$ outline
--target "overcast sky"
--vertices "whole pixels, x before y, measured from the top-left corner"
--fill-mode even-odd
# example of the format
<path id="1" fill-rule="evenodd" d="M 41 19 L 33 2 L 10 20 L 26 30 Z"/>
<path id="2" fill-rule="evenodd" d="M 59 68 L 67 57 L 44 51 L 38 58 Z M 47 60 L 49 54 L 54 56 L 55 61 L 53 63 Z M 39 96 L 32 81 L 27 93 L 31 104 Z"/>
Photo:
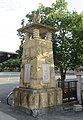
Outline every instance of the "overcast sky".
<path id="1" fill-rule="evenodd" d="M 38 9 L 39 3 L 43 3 L 45 6 L 49 6 L 56 0 L 0 0 L 0 51 L 14 52 L 19 48 L 20 42 L 20 41 L 17 35 L 17 30 L 20 26 L 21 20 L 26 17 L 24 16 L 29 12 L 36 9 L 37 7 Z M 76 9 L 79 13 L 83 11 L 83 0 L 67 0 L 68 2 L 68 8 L 70 11 Z"/>

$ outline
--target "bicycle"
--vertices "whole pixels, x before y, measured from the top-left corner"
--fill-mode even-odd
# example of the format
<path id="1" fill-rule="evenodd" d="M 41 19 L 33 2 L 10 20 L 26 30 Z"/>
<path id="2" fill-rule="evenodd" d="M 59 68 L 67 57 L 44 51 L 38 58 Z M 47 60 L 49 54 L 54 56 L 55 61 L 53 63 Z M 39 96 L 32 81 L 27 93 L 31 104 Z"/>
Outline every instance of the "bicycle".
<path id="1" fill-rule="evenodd" d="M 7 95 L 6 101 L 7 99 L 7 104 L 11 106 L 14 106 L 14 100 L 13 91 L 11 92 Z"/>

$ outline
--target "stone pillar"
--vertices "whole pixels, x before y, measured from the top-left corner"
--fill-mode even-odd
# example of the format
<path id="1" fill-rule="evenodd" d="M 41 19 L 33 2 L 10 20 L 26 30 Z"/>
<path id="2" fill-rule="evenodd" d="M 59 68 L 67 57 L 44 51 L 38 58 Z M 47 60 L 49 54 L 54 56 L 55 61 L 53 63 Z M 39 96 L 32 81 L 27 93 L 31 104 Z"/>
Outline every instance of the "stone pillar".
<path id="1" fill-rule="evenodd" d="M 24 35 L 24 38 L 25 42 L 29 41 L 29 33 L 27 31 Z"/>
<path id="2" fill-rule="evenodd" d="M 39 110 L 46 108 L 44 109 L 51 107 L 62 104 L 62 92 L 59 88 L 58 91 L 55 86 L 55 77 L 54 64 L 53 57 L 52 42 L 52 32 L 56 31 L 55 30 L 55 29 L 39 24 L 32 24 L 27 27 L 19 29 L 19 31 L 24 33 L 25 34 L 24 39 L 25 41 L 23 45 L 23 53 L 21 71 L 20 80 L 20 84 L 19 88 L 14 91 L 14 98 L 15 96 L 14 102 L 16 107 L 27 108 L 27 110 L 30 109 L 32 110 L 37 109 L 41 109 Z M 41 39 L 41 34 L 43 37 L 43 35 L 46 37 L 42 38 Z"/>
<path id="3" fill-rule="evenodd" d="M 52 39 L 52 33 L 48 32 L 47 31 L 46 37 L 47 35 L 46 39 L 51 41 Z"/>
<path id="4" fill-rule="evenodd" d="M 33 35 L 34 39 L 36 38 L 37 39 L 38 38 L 39 40 L 39 30 L 38 29 L 34 29 L 33 31 Z"/>
<path id="5" fill-rule="evenodd" d="M 78 80 L 77 85 L 77 98 L 80 104 L 81 104 L 82 100 L 81 102 L 81 74 L 79 73 L 80 74 L 76 74 L 77 80 Z"/>
<path id="6" fill-rule="evenodd" d="M 61 105 L 63 101 L 62 93 L 62 89 L 60 88 L 58 88 L 57 91 L 57 105 Z"/>

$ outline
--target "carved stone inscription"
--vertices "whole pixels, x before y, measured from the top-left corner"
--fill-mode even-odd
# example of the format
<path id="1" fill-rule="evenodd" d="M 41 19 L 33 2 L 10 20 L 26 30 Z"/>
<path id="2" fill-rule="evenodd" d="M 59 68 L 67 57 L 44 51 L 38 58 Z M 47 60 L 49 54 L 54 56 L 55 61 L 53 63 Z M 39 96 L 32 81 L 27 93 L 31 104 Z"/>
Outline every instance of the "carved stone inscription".
<path id="1" fill-rule="evenodd" d="M 25 64 L 24 69 L 24 81 L 25 83 L 29 83 L 30 81 L 30 66 L 31 68 L 30 64 Z"/>
<path id="2" fill-rule="evenodd" d="M 50 81 L 50 65 L 48 64 L 42 64 L 42 69 L 43 79 L 43 83 L 49 83 Z"/>

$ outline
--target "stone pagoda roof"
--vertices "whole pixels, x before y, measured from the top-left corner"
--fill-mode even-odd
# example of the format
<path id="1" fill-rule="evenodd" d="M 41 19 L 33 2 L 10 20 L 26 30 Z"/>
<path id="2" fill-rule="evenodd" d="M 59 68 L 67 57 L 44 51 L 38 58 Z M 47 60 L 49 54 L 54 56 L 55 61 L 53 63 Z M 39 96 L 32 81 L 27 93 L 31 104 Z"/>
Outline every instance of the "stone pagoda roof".
<path id="1" fill-rule="evenodd" d="M 29 24 L 25 26 L 24 26 L 16 31 L 20 32 L 24 32 L 22 33 L 27 32 L 32 32 L 33 29 L 38 29 L 42 32 L 40 33 L 45 32 L 49 32 L 47 31 L 51 32 L 55 32 L 58 31 L 58 30 L 54 28 L 47 25 L 45 25 L 38 23 L 31 23 L 33 24 Z"/>

